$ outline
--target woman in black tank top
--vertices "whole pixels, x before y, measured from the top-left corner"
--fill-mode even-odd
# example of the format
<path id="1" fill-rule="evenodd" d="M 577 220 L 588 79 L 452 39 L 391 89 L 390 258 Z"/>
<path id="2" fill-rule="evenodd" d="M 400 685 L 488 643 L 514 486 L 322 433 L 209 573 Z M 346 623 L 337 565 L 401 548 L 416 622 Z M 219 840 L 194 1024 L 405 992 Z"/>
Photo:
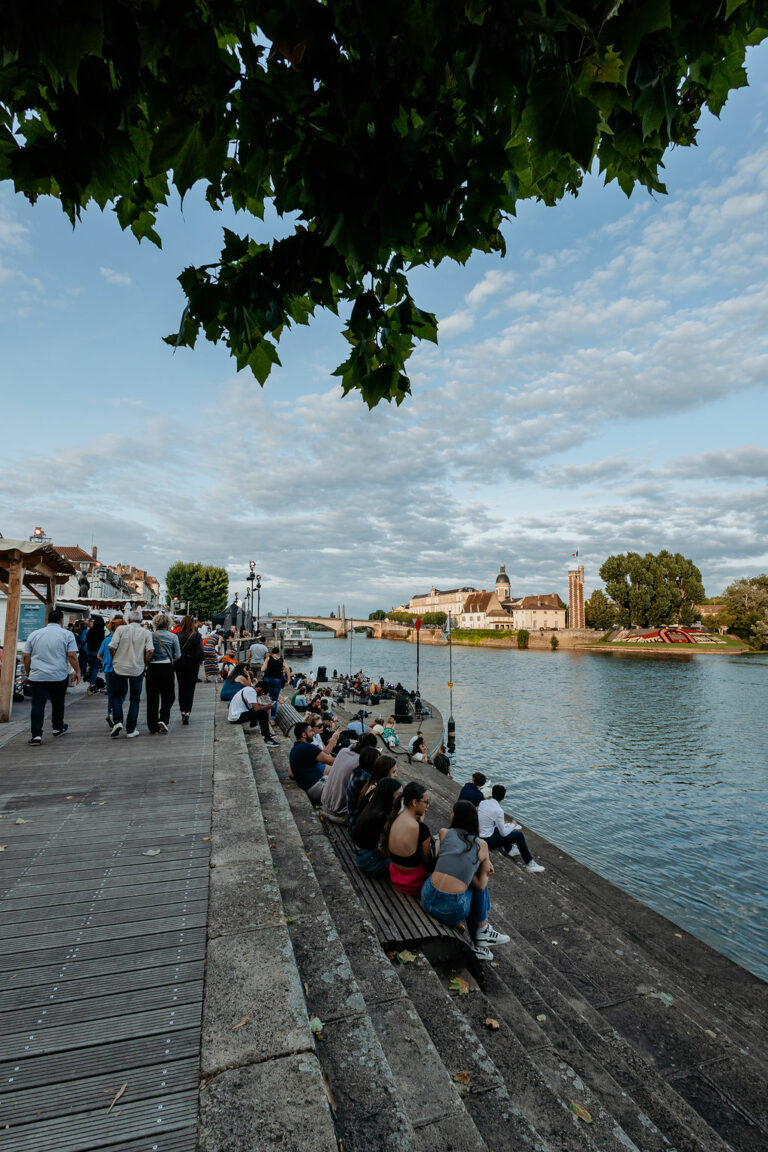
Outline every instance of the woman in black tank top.
<path id="1" fill-rule="evenodd" d="M 274 647 L 263 663 L 262 670 L 264 681 L 272 701 L 272 708 L 270 714 L 272 721 L 276 716 L 280 692 L 290 676 L 290 671 L 282 658 L 278 647 Z"/>

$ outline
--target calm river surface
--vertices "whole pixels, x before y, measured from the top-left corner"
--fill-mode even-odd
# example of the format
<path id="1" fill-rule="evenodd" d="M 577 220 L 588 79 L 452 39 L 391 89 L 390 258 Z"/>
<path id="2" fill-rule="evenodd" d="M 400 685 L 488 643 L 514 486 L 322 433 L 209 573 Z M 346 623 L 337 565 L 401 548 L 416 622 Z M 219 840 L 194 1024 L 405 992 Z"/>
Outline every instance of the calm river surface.
<path id="1" fill-rule="evenodd" d="M 453 711 L 458 732 L 452 772 L 462 782 L 477 768 L 508 787 L 506 807 L 524 823 L 581 862 L 763 978 L 768 977 L 768 655 L 649 658 L 603 654 L 476 649 L 456 646 L 453 650 Z M 352 668 L 415 687 L 416 646 L 355 635 L 351 650 Z M 420 658 L 421 695 L 435 703 L 447 721 L 449 705 L 448 649 L 423 646 Z M 350 670 L 350 643 L 313 634 L 313 660 L 292 662 L 298 667 Z"/>

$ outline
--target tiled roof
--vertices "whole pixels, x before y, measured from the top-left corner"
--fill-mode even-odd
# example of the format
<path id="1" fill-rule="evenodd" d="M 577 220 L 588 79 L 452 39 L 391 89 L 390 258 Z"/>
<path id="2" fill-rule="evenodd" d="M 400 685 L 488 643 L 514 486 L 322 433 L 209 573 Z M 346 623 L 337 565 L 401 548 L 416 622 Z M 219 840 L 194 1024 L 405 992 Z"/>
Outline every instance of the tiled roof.
<path id="1" fill-rule="evenodd" d="M 98 563 L 93 556 L 78 546 L 71 547 L 55 546 L 57 552 L 71 562 L 78 563 L 85 562 Z"/>
<path id="2" fill-rule="evenodd" d="M 519 606 L 524 609 L 547 609 L 552 610 L 565 608 L 565 604 L 556 593 L 541 595 L 524 597 Z"/>

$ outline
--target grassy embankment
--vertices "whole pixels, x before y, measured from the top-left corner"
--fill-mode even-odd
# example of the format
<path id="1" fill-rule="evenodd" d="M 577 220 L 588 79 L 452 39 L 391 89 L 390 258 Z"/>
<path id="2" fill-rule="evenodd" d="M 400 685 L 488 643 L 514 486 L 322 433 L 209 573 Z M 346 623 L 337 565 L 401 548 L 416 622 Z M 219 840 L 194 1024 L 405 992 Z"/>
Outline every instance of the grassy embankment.
<path id="1" fill-rule="evenodd" d="M 488 639 L 514 639 L 517 635 L 516 631 L 508 630 L 474 629 L 459 629 L 453 628 L 451 635 L 453 640 L 469 644 L 481 642 Z"/>

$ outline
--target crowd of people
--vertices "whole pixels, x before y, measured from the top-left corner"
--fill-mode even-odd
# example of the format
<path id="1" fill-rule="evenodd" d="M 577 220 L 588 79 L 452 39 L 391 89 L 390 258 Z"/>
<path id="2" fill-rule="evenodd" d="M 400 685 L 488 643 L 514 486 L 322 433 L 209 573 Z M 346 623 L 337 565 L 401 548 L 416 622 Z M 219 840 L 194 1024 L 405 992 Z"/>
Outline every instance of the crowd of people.
<path id="1" fill-rule="evenodd" d="M 325 820 L 347 826 L 355 847 L 356 866 L 367 876 L 386 878 L 398 891 L 419 898 L 425 910 L 441 922 L 467 930 L 477 959 L 492 960 L 491 946 L 505 944 L 510 938 L 492 927 L 489 921 L 490 906 L 489 881 L 494 872 L 490 851 L 497 848 L 507 857 L 520 857 L 526 871 L 537 874 L 545 869 L 533 859 L 520 824 L 507 822 L 501 803 L 507 793 L 503 785 L 489 786 L 485 775 L 478 771 L 462 789 L 452 811 L 450 825 L 433 836 L 427 820 L 431 797 L 426 784 L 413 780 L 403 786 L 398 778 L 398 759 L 380 748 L 379 734 L 355 719 L 344 729 L 334 725 L 332 714 L 322 710 L 327 698 L 312 698 L 305 717 L 294 726 L 294 743 L 289 754 L 289 774 L 321 811 Z M 412 740 L 411 761 L 426 754 L 422 734 Z"/>
<path id="2" fill-rule="evenodd" d="M 277 698 L 290 671 L 279 657 L 279 649 L 268 650 L 261 636 L 253 637 L 247 666 L 238 665 L 230 642 L 244 639 L 245 629 L 216 629 L 187 615 L 179 621 L 162 611 L 146 622 L 140 609 L 117 613 L 107 622 L 99 612 L 64 627 L 64 612 L 55 606 L 49 613 L 48 625 L 31 633 L 23 648 L 24 672 L 31 701 L 29 745 L 42 744 L 46 705 L 50 702 L 52 735 L 59 738 L 69 730 L 64 718 L 66 688 L 85 680 L 88 695 L 106 695 L 106 719 L 110 736 L 134 738 L 140 736 L 139 717 L 142 695 L 145 700 L 147 732 L 155 736 L 169 733 L 173 706 L 177 702 L 182 726 L 189 725 L 196 688 L 203 672 L 205 681 L 224 681 L 232 699 L 239 692 L 241 697 L 230 705 L 230 720 L 258 726 L 272 747 L 277 743 L 269 725 L 277 710 Z M 259 692 L 268 694 L 268 709 L 262 719 Z M 258 665 L 259 678 L 257 683 L 250 670 Z"/>

